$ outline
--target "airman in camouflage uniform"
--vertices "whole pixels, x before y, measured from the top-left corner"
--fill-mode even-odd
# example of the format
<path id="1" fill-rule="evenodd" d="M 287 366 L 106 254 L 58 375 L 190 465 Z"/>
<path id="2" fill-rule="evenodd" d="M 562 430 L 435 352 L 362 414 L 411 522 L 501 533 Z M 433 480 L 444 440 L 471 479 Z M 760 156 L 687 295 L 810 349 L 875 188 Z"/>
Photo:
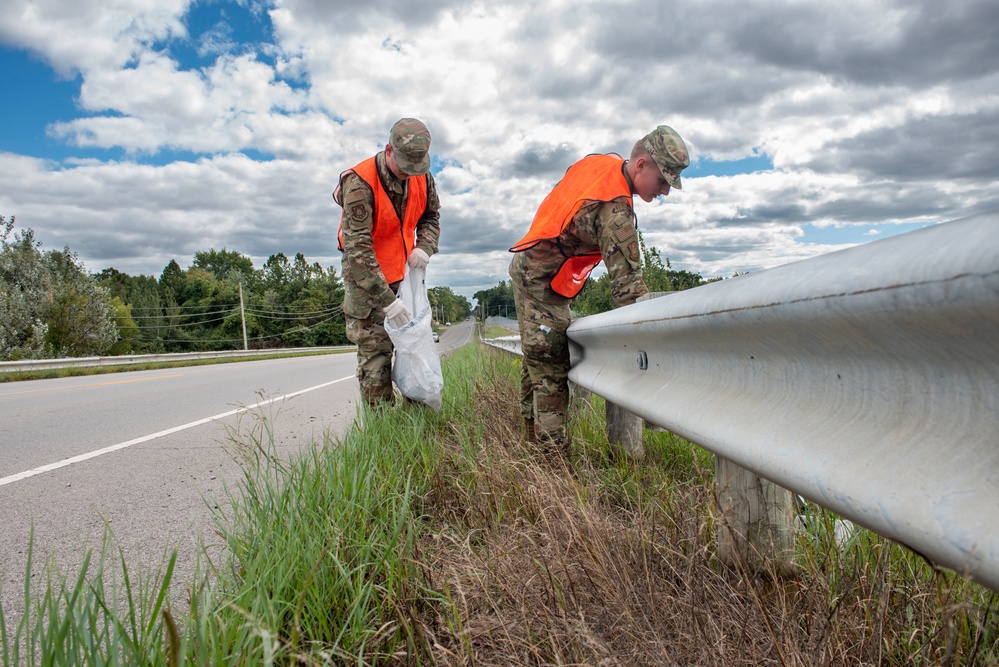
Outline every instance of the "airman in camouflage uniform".
<path id="1" fill-rule="evenodd" d="M 527 439 L 540 441 L 547 448 L 562 452 L 566 444 L 566 413 L 569 401 L 568 379 L 569 353 L 566 331 L 570 323 L 570 303 L 578 288 L 567 297 L 565 288 L 556 293 L 557 277 L 569 259 L 593 253 L 593 266 L 602 258 L 607 267 L 614 301 L 618 307 L 633 303 L 648 291 L 642 276 L 642 262 L 637 231 L 637 220 L 631 205 L 631 197 L 637 193 L 646 203 L 661 195 L 667 195 L 671 187 L 681 188 L 680 172 L 690 164 L 685 143 L 671 127 L 660 126 L 636 144 L 628 160 L 622 160 L 620 168 L 631 194 L 605 201 L 584 199 L 557 236 L 512 248 L 515 253 L 510 269 L 522 344 L 521 411 Z M 563 179 L 549 197 L 556 195 L 567 179 Z"/>
<path id="2" fill-rule="evenodd" d="M 391 363 L 393 347 L 383 323 L 402 302 L 396 298 L 401 279 L 389 283 L 376 256 L 374 228 L 377 220 L 374 192 L 370 186 L 351 169 L 342 174 L 334 198 L 344 209 L 341 224 L 342 273 L 345 286 L 343 306 L 347 337 L 358 346 L 357 375 L 362 396 L 368 405 L 375 406 L 392 403 Z M 439 235 L 439 201 L 433 176 L 429 172 L 430 134 L 423 122 L 413 119 L 402 119 L 392 127 L 388 146 L 374 157 L 378 177 L 400 220 L 405 219 L 409 177 L 427 175 L 426 207 L 417 223 L 414 247 L 405 249 L 410 266 L 425 267 L 430 257 L 438 251 Z M 412 317 L 407 308 L 399 326 Z"/>

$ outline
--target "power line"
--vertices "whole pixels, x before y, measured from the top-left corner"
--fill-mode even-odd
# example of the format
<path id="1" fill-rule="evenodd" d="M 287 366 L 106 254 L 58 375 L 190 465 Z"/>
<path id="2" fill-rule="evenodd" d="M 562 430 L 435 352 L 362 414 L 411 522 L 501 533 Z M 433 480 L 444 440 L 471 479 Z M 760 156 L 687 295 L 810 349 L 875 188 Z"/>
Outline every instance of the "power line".
<path id="1" fill-rule="evenodd" d="M 128 342 L 187 343 L 225 343 L 242 342 L 243 338 L 229 339 L 160 339 L 130 338 Z M 275 334 L 250 338 L 247 340 L 259 341 L 282 337 L 289 334 L 300 332 L 303 330 L 311 330 L 327 322 L 332 321 L 335 317 L 331 317 L 308 327 L 300 327 Z"/>
<path id="2" fill-rule="evenodd" d="M 123 326 L 122 329 L 137 329 L 141 330 L 156 329 L 173 329 L 193 327 L 225 321 L 227 317 L 218 318 L 196 322 L 177 324 L 151 325 L 145 326 Z"/>
<path id="3" fill-rule="evenodd" d="M 115 315 L 111 318 L 118 319 L 146 320 L 151 319 L 165 319 L 189 317 L 203 316 L 220 314 L 221 313 L 236 312 L 237 308 L 229 308 L 223 309 L 200 313 L 178 314 L 166 314 L 139 316 L 131 316 Z"/>
<path id="4" fill-rule="evenodd" d="M 189 305 L 185 306 L 181 305 L 169 305 L 146 307 L 132 307 L 132 311 L 138 311 L 161 310 L 161 311 L 178 309 L 183 310 L 187 309 L 190 310 L 209 307 L 218 308 L 236 308 L 240 305 L 237 303 L 233 304 L 213 304 L 209 306 L 195 305 Z"/>
<path id="5" fill-rule="evenodd" d="M 323 310 L 318 310 L 305 313 L 280 313 L 276 311 L 262 311 L 246 309 L 245 313 L 261 320 L 285 321 L 300 320 L 310 320 L 329 315 L 337 315 L 344 311 L 339 307 Z M 228 318 L 223 317 L 209 320 L 200 320 L 196 322 L 189 322 L 182 324 L 176 324 L 168 322 L 161 324 L 130 326 L 129 329 L 172 329 L 184 327 L 191 327 L 223 321 Z M 217 310 L 207 313 L 202 313 L 187 315 L 149 315 L 130 318 L 134 320 L 166 320 L 184 317 L 198 317 L 206 315 L 234 314 L 239 311 L 235 308 L 230 310 Z M 113 315 L 112 318 L 117 320 L 130 319 L 124 315 Z M 268 317 L 269 313 L 288 316 Z"/>
<path id="6" fill-rule="evenodd" d="M 258 311 L 250 309 L 245 310 L 246 314 L 253 315 L 262 319 L 275 320 L 303 320 L 311 319 L 341 312 L 340 307 L 335 308 L 322 311 L 316 311 L 305 313 L 287 313 L 286 316 L 280 316 L 286 314 L 274 313 L 267 313 L 267 311 Z M 264 316 L 268 314 L 272 314 L 275 316 Z"/>

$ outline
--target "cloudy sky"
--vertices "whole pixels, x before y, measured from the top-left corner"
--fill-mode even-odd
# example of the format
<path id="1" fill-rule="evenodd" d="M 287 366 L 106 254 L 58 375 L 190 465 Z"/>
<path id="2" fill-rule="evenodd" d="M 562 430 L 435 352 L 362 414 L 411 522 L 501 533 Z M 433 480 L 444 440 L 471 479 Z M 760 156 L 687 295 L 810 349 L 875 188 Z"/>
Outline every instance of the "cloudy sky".
<path id="1" fill-rule="evenodd" d="M 340 268 L 334 235 L 339 213 L 330 196 L 339 173 L 384 147 L 390 125 L 401 116 L 418 116 L 432 129 L 434 170 L 442 200 L 442 252 L 430 262 L 428 281 L 469 297 L 506 279 L 510 246 L 524 233 L 540 201 L 573 161 L 592 151 L 626 154 L 635 141 L 660 123 L 672 126 L 684 137 L 693 157 L 682 190 L 636 208 L 645 238 L 677 267 L 711 277 L 763 269 L 999 207 L 999 3 L 994 0 L 760 0 L 479 0 L 2 0 L 0 18 L 0 215 L 16 215 L 18 228 L 31 227 L 45 250 L 69 246 L 93 273 L 110 266 L 127 273 L 158 275 L 172 258 L 186 269 L 197 250 L 238 250 L 259 266 L 278 251 Z"/>

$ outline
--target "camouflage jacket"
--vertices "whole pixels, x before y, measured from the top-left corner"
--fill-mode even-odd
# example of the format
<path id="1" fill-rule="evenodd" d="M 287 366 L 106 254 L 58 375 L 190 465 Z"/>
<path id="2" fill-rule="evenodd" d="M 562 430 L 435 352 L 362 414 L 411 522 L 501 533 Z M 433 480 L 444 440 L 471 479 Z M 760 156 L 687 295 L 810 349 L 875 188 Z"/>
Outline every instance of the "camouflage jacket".
<path id="1" fill-rule="evenodd" d="M 579 209 L 570 223 L 557 239 L 541 241 L 529 249 L 515 253 L 509 273 L 519 284 L 527 286 L 527 290 L 536 300 L 556 304 L 566 303 L 571 300 L 554 292 L 549 285 L 566 258 L 585 253 L 600 252 L 610 278 L 612 297 L 618 307 L 630 304 L 648 292 L 642 274 L 642 261 L 637 230 L 637 220 L 631 208 L 621 201 L 587 203 Z"/>
<path id="2" fill-rule="evenodd" d="M 374 220 L 374 194 L 369 186 L 354 173 L 343 174 L 339 189 L 340 202 L 344 209 L 355 213 L 343 220 L 342 236 L 343 250 L 342 271 L 345 287 L 343 309 L 349 316 L 361 319 L 367 318 L 373 309 L 382 309 L 395 300 L 398 283 L 389 285 L 375 257 L 372 235 Z M 439 234 L 439 201 L 433 176 L 427 173 L 427 210 L 417 224 L 415 245 L 431 256 L 438 252 Z M 401 219 L 406 198 L 406 183 L 397 179 L 387 167 L 383 151 L 376 154 L 376 164 L 383 184 Z M 358 206 L 363 207 L 364 214 L 358 215 Z"/>

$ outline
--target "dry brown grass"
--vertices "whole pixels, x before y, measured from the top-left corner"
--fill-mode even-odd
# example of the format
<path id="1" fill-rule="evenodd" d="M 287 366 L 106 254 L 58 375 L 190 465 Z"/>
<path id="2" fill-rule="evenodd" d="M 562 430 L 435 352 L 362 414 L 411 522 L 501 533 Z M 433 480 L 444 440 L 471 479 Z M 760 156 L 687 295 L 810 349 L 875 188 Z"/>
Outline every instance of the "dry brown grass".
<path id="1" fill-rule="evenodd" d="M 451 451 L 422 507 L 434 529 L 422 542 L 420 558 L 428 585 L 449 594 L 450 604 L 426 607 L 420 619 L 437 664 L 490 666 L 537 665 L 699 665 L 821 665 L 996 664 L 996 624 L 987 607 L 955 599 L 955 590 L 967 591 L 967 582 L 942 573 L 920 580 L 918 574 L 899 572 L 898 547 L 876 537 L 862 559 L 832 558 L 821 548 L 804 549 L 804 573 L 795 579 L 745 574 L 719 566 L 715 556 L 711 473 L 695 466 L 667 482 L 646 470 L 607 463 L 598 446 L 575 443 L 571 459 L 545 458 L 520 439 L 513 378 L 501 377 L 478 386 L 473 405 L 483 430 L 473 437 L 455 432 L 450 440 Z M 660 470 L 671 464 L 653 454 L 645 465 Z M 616 487 L 623 475 L 630 490 Z"/>

